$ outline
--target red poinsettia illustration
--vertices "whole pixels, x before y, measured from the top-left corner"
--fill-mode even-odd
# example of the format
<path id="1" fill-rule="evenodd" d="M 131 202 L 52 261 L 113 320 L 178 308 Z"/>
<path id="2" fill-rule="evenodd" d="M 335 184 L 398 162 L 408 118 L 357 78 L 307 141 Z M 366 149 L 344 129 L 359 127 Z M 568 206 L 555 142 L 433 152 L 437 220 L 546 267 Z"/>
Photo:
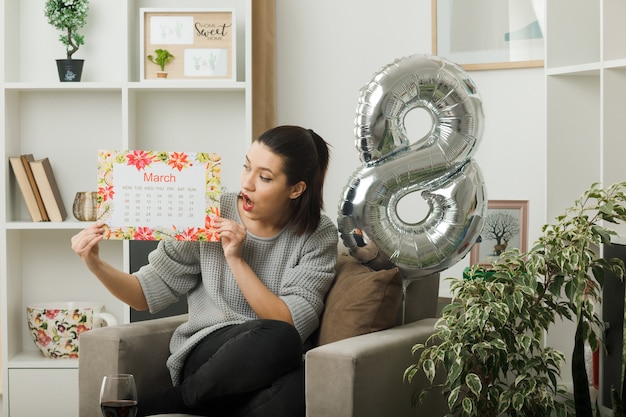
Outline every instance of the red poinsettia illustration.
<path id="1" fill-rule="evenodd" d="M 152 228 L 146 227 L 138 227 L 133 236 L 133 239 L 138 240 L 155 240 L 154 231 Z"/>
<path id="2" fill-rule="evenodd" d="M 192 227 L 188 228 L 181 232 L 175 235 L 175 239 L 181 241 L 197 241 L 198 236 L 196 228 Z"/>
<path id="3" fill-rule="evenodd" d="M 102 187 L 98 187 L 98 195 L 102 197 L 102 201 L 108 201 L 113 199 L 115 193 L 114 191 L 114 187 L 112 186 L 106 186 Z"/>
<path id="4" fill-rule="evenodd" d="M 182 169 L 186 167 L 191 165 L 191 164 L 186 153 L 172 152 L 169 157 L 169 161 L 167 162 L 168 166 L 172 167 L 172 169 L 178 169 L 178 171 L 182 171 Z"/>
<path id="5" fill-rule="evenodd" d="M 154 157 L 152 153 L 141 150 L 135 150 L 127 155 L 127 165 L 131 166 L 135 166 L 138 171 L 140 171 L 148 166 L 154 161 Z"/>

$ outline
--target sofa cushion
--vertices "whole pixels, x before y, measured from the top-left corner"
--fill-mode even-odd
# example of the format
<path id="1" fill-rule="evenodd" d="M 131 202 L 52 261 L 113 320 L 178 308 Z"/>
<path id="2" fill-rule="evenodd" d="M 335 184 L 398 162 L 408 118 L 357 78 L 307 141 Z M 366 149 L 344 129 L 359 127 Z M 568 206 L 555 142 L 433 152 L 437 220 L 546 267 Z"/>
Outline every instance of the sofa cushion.
<path id="1" fill-rule="evenodd" d="M 325 308 L 322 315 L 317 344 L 322 345 L 343 339 L 389 328 L 395 325 L 402 297 L 402 278 L 397 268 L 375 271 L 364 265 L 348 254 L 343 253 L 338 256 L 336 267 L 336 276 L 332 286 L 326 298 Z"/>

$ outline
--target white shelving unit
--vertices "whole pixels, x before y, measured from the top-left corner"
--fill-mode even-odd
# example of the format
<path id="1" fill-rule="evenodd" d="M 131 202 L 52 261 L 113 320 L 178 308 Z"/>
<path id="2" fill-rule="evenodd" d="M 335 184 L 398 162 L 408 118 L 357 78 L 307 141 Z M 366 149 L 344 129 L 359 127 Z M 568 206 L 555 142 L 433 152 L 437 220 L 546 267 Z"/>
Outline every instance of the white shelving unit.
<path id="1" fill-rule="evenodd" d="M 70 237 L 86 225 L 72 218 L 71 205 L 76 192 L 96 189 L 97 149 L 138 149 L 218 152 L 222 155 L 224 184 L 227 189 L 237 189 L 241 164 L 252 135 L 251 58 L 251 0 L 92 0 L 86 26 L 83 30 L 86 42 L 74 57 L 86 60 L 81 83 L 60 83 L 56 72 L 55 59 L 64 58 L 64 47 L 58 40 L 58 32 L 47 23 L 43 12 L 44 2 L 5 0 L 0 7 L 0 40 L 3 47 L 0 57 L 1 110 L 0 186 L 5 197 L 0 206 L 0 256 L 3 400 L 3 417 L 33 415 L 78 416 L 78 361 L 46 359 L 39 353 L 29 335 L 26 320 L 26 306 L 33 302 L 85 300 L 101 302 L 121 323 L 129 320 L 129 308 L 112 297 L 90 273 L 70 248 Z M 142 7 L 179 8 L 236 8 L 237 81 L 185 80 L 140 81 L 140 11 Z M 70 219 L 60 223 L 35 223 L 31 222 L 8 161 L 9 156 L 31 153 L 37 158 L 49 157 Z M 101 256 L 115 266 L 128 269 L 128 242 L 111 241 L 101 243 Z"/>
<path id="2" fill-rule="evenodd" d="M 547 5 L 546 69 L 547 83 L 547 161 L 548 165 L 547 198 L 547 220 L 551 221 L 578 198 L 582 192 L 594 182 L 599 182 L 606 186 L 616 182 L 626 180 L 626 165 L 623 161 L 626 154 L 626 133 L 623 127 L 623 121 L 626 116 L 626 45 L 625 41 L 626 28 L 623 24 L 626 14 L 626 3 L 620 0 L 548 0 Z M 548 344 L 566 353 L 567 363 L 562 373 L 564 382 L 570 385 L 572 379 L 569 367 L 573 345 L 575 326 L 570 321 L 551 329 L 547 337 Z M 619 233 L 626 237 L 626 229 L 620 227 Z"/>

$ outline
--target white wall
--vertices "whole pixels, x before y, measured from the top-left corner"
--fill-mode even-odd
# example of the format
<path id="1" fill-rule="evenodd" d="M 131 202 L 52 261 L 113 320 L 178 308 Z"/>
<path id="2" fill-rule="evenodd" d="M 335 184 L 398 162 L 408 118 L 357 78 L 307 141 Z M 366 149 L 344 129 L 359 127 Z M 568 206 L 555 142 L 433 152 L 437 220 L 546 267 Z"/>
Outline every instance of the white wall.
<path id="1" fill-rule="evenodd" d="M 396 59 L 416 53 L 431 54 L 431 0 L 425 0 L 341 0 L 302 1 L 298 0 L 276 0 L 277 52 L 277 123 L 282 124 L 298 124 L 314 129 L 332 145 L 332 158 L 325 190 L 326 213 L 336 219 L 337 206 L 346 181 L 360 165 L 353 132 L 355 111 L 360 88 L 381 68 Z M 485 113 L 485 129 L 483 139 L 476 156 L 484 175 L 489 199 L 529 199 L 529 245 L 537 238 L 546 219 L 546 118 L 544 69 L 540 68 L 472 72 L 471 75 L 481 94 Z M 469 265 L 469 255 L 451 269 L 442 272 L 442 278 L 461 275 L 463 268 Z M 449 295 L 447 283 L 443 280 L 440 292 L 443 297 Z"/>

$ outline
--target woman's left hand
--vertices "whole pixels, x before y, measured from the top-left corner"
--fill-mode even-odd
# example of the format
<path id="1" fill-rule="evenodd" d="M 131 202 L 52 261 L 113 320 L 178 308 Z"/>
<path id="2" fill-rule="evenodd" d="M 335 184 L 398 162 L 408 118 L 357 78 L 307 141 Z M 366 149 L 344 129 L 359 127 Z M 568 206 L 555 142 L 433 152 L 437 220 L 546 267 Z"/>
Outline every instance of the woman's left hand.
<path id="1" fill-rule="evenodd" d="M 230 267 L 234 277 L 242 293 L 255 313 L 260 318 L 265 318 L 285 321 L 293 325 L 293 321 L 290 310 L 282 299 L 268 289 L 242 257 L 242 247 L 247 234 L 247 230 L 243 225 L 228 219 L 220 218 L 216 218 L 213 223 L 219 235 L 226 260 Z"/>
<path id="2" fill-rule="evenodd" d="M 216 218 L 214 221 L 214 225 L 219 235 L 226 259 L 234 257 L 237 258 L 241 257 L 242 246 L 247 233 L 244 226 L 231 220 L 222 218 Z"/>

